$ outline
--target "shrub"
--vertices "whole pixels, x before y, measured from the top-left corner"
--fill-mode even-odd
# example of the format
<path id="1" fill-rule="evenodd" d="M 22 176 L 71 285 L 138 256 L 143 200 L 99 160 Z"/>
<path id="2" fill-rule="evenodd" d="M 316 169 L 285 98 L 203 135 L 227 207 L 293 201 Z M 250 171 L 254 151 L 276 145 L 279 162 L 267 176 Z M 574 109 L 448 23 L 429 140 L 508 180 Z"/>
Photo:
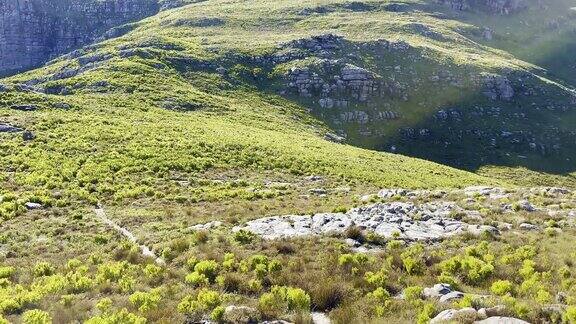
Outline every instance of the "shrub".
<path id="1" fill-rule="evenodd" d="M 211 312 L 210 317 L 213 321 L 219 322 L 222 320 L 225 313 L 225 309 L 223 306 L 219 306 L 215 308 L 213 308 L 215 309 Z"/>
<path id="2" fill-rule="evenodd" d="M 113 323 L 114 324 L 118 323 L 119 324 L 144 324 L 147 322 L 146 318 L 138 316 L 138 315 L 131 313 L 126 309 L 122 309 L 122 310 L 114 312 L 108 313 L 88 319 L 84 324 L 109 324 Z"/>
<path id="3" fill-rule="evenodd" d="M 94 285 L 94 280 L 86 276 L 76 272 L 67 273 L 66 277 L 69 286 L 68 290 L 72 293 L 80 293 L 89 291 Z"/>
<path id="4" fill-rule="evenodd" d="M 436 308 L 434 304 L 432 303 L 426 303 L 423 308 L 418 315 L 417 319 L 417 323 L 420 324 L 428 324 L 433 317 L 436 312 Z"/>
<path id="5" fill-rule="evenodd" d="M 192 315 L 193 314 L 199 314 L 212 311 L 221 304 L 221 299 L 219 293 L 215 291 L 204 288 L 199 291 L 196 297 L 191 296 L 187 296 L 182 299 L 178 306 L 178 310 L 180 313 Z"/>
<path id="6" fill-rule="evenodd" d="M 492 284 L 490 289 L 492 293 L 496 295 L 501 296 L 512 293 L 513 285 L 510 281 L 506 280 L 498 280 Z"/>
<path id="7" fill-rule="evenodd" d="M 252 232 L 242 229 L 241 229 L 235 233 L 234 232 L 233 240 L 241 244 L 248 244 L 252 242 L 256 238 L 256 234 L 252 233 Z"/>
<path id="8" fill-rule="evenodd" d="M 539 289 L 536 293 L 536 301 L 542 304 L 544 304 L 548 303 L 552 300 L 552 296 L 551 295 L 547 290 L 543 289 Z"/>
<path id="9" fill-rule="evenodd" d="M 199 274 L 204 275 L 211 282 L 213 282 L 218 273 L 218 263 L 214 260 L 205 260 L 197 263 L 194 268 L 195 272 Z"/>
<path id="10" fill-rule="evenodd" d="M 154 264 L 147 264 L 144 269 L 144 273 L 148 279 L 153 280 L 160 280 L 162 277 L 164 270 L 163 268 Z"/>
<path id="11" fill-rule="evenodd" d="M 465 279 L 470 283 L 475 284 L 480 283 L 491 275 L 494 271 L 494 267 L 492 264 L 473 256 L 468 255 L 466 256 L 456 256 L 444 261 L 440 263 L 440 268 L 444 274 L 445 273 L 452 275 L 459 273 L 463 274 Z"/>
<path id="12" fill-rule="evenodd" d="M 375 273 L 371 272 L 367 272 L 365 275 L 365 279 L 371 286 L 375 288 L 380 287 L 384 287 L 388 278 L 387 272 L 383 269 Z"/>
<path id="13" fill-rule="evenodd" d="M 22 323 L 25 324 L 51 324 L 52 322 L 52 318 L 49 313 L 41 310 L 35 309 L 33 310 L 29 310 L 23 313 L 22 318 Z"/>
<path id="14" fill-rule="evenodd" d="M 257 278 L 261 279 L 265 277 L 267 275 L 268 269 L 267 271 L 267 266 L 264 264 L 257 264 L 254 269 L 254 272 Z"/>
<path id="15" fill-rule="evenodd" d="M 372 292 L 368 293 L 368 297 L 379 303 L 383 304 L 384 303 L 390 298 L 390 295 L 388 291 L 382 287 L 378 287 L 377 289 Z"/>
<path id="16" fill-rule="evenodd" d="M 235 256 L 233 253 L 227 253 L 224 255 L 224 259 L 222 263 L 222 267 L 226 270 L 234 270 L 235 268 L 236 263 Z"/>
<path id="17" fill-rule="evenodd" d="M 49 276 L 50 275 L 54 273 L 54 269 L 52 265 L 50 263 L 46 262 L 38 262 L 33 269 L 33 273 L 35 277 Z"/>
<path id="18" fill-rule="evenodd" d="M 259 300 L 259 308 L 264 315 L 267 316 L 275 315 L 287 311 L 309 311 L 311 303 L 311 298 L 306 292 L 299 288 L 295 288 L 283 286 L 274 286 L 270 293 L 266 293 L 261 296 Z"/>
<path id="19" fill-rule="evenodd" d="M 423 258 L 424 247 L 420 244 L 416 244 L 406 249 L 404 252 L 402 252 L 400 256 L 405 270 L 410 275 L 422 272 L 424 267 Z"/>
<path id="20" fill-rule="evenodd" d="M 102 298 L 96 305 L 96 309 L 102 313 L 107 313 L 111 308 L 113 303 L 111 299 L 109 298 Z"/>
<path id="21" fill-rule="evenodd" d="M 525 279 L 531 278 L 536 271 L 535 268 L 536 264 L 533 260 L 523 260 L 522 266 L 519 270 L 519 274 Z"/>
<path id="22" fill-rule="evenodd" d="M 159 303 L 162 298 L 162 290 L 158 288 L 152 290 L 149 292 L 135 292 L 129 297 L 129 301 L 138 308 L 138 310 L 142 312 L 146 312 L 157 308 Z"/>
<path id="23" fill-rule="evenodd" d="M 568 306 L 566 309 L 565 314 L 564 312 L 563 320 L 568 323 L 576 323 L 576 306 Z"/>
<path id="24" fill-rule="evenodd" d="M 193 271 L 194 269 L 194 268 L 199 261 L 195 257 L 191 257 L 187 259 L 186 264 L 186 265 L 188 269 Z"/>
<path id="25" fill-rule="evenodd" d="M 0 266 L 0 279 L 6 279 L 12 277 L 13 273 L 14 275 L 15 270 L 13 267 L 7 266 Z"/>
<path id="26" fill-rule="evenodd" d="M 193 272 L 189 274 L 185 277 L 186 284 L 187 283 L 191 285 L 196 286 L 208 285 L 209 284 L 209 280 L 204 274 L 196 273 L 198 272 Z"/>
<path id="27" fill-rule="evenodd" d="M 418 286 L 412 286 L 404 289 L 403 294 L 406 301 L 410 302 L 414 302 L 422 299 L 423 289 L 422 287 Z"/>
<path id="28" fill-rule="evenodd" d="M 231 292 L 235 292 L 239 290 L 244 280 L 239 274 L 235 273 L 225 273 L 225 274 L 218 276 L 215 281 L 224 291 Z"/>
<path id="29" fill-rule="evenodd" d="M 272 273 L 274 272 L 278 272 L 282 270 L 282 264 L 277 260 L 272 260 L 268 265 L 268 272 Z"/>

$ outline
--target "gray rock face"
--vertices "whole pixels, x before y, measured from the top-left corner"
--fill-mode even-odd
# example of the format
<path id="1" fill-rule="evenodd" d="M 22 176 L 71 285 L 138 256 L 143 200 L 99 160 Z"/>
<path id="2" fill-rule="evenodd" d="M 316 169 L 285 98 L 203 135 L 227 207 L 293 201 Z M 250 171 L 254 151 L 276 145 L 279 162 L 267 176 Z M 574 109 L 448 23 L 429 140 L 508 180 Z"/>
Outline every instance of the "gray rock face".
<path id="1" fill-rule="evenodd" d="M 158 0 L 0 0 L 0 76 L 35 67 L 58 55 L 90 43 L 100 36 L 110 28 L 141 19 L 157 13 L 159 9 Z"/>
<path id="2" fill-rule="evenodd" d="M 191 226 L 190 229 L 194 231 L 200 231 L 209 230 L 220 227 L 223 223 L 220 221 L 214 221 L 203 224 L 199 224 Z"/>
<path id="3" fill-rule="evenodd" d="M 495 14 L 509 15 L 517 12 L 527 7 L 527 1 L 523 0 L 438 0 L 438 2 L 445 4 L 455 10 L 479 10 Z"/>
<path id="4" fill-rule="evenodd" d="M 251 221 L 242 226 L 234 227 L 234 231 L 245 229 L 261 236 L 266 239 L 275 239 L 285 237 L 295 237 L 333 233 L 341 233 L 353 225 L 365 230 L 371 231 L 386 238 L 396 237 L 410 241 L 434 241 L 469 230 L 469 225 L 448 217 L 452 212 L 460 209 L 452 202 L 433 202 L 417 205 L 412 203 L 394 202 L 392 203 L 380 203 L 354 209 L 346 213 L 325 213 L 304 216 L 294 215 L 267 217 Z"/>
<path id="5" fill-rule="evenodd" d="M 485 76 L 484 81 L 484 88 L 485 86 L 484 94 L 489 98 L 493 100 L 502 99 L 500 100 L 509 101 L 515 96 L 515 92 L 508 78 L 504 76 L 490 74 Z"/>
<path id="6" fill-rule="evenodd" d="M 440 297 L 449 293 L 453 291 L 450 284 L 440 283 L 441 284 L 437 284 L 432 287 L 424 288 L 423 292 L 423 296 L 428 299 L 433 298 L 440 298 Z"/>
<path id="7" fill-rule="evenodd" d="M 480 321 L 476 321 L 475 323 L 480 324 L 528 324 L 530 323 L 523 320 L 507 317 L 494 316 L 496 317 L 490 317 L 486 319 Z"/>
<path id="8" fill-rule="evenodd" d="M 459 319 L 474 320 L 478 317 L 477 312 L 474 308 L 463 308 L 458 310 L 454 309 L 448 309 L 441 312 L 429 322 L 432 324 L 439 323 L 447 323 L 451 321 Z"/>
<path id="9" fill-rule="evenodd" d="M 523 223 L 519 225 L 519 227 L 521 230 L 530 231 L 535 231 L 539 229 L 539 227 L 535 225 L 528 223 Z"/>
<path id="10" fill-rule="evenodd" d="M 28 210 L 32 210 L 41 209 L 44 207 L 41 204 L 32 202 L 27 202 L 26 204 L 25 202 L 25 206 Z"/>
<path id="11" fill-rule="evenodd" d="M 22 129 L 11 125 L 7 124 L 0 123 L 0 133 L 11 133 L 18 132 L 22 131 Z"/>

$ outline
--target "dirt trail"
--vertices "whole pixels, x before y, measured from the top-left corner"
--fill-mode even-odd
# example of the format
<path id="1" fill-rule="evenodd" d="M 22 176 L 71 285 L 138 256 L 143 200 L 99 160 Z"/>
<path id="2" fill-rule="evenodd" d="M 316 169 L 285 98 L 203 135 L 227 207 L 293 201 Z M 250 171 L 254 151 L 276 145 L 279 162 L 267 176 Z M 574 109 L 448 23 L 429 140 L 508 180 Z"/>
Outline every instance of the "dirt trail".
<path id="1" fill-rule="evenodd" d="M 100 206 L 96 208 L 95 207 L 94 211 L 97 217 L 104 223 L 115 230 L 119 233 L 125 237 L 130 241 L 138 245 L 139 246 L 143 256 L 153 258 L 157 264 L 161 264 L 161 265 L 165 264 L 164 260 L 154 254 L 151 249 L 144 245 L 139 243 L 135 235 L 127 229 L 120 226 L 116 223 L 107 217 L 105 210 Z"/>

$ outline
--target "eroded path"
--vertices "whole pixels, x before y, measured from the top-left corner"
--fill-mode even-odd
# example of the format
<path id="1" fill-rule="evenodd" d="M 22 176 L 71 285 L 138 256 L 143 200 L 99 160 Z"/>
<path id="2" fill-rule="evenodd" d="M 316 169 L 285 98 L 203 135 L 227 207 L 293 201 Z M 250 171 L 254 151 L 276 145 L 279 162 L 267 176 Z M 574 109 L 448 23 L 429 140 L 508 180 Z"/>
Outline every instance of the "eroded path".
<path id="1" fill-rule="evenodd" d="M 103 207 L 100 206 L 96 208 L 95 207 L 94 211 L 98 219 L 99 219 L 105 224 L 113 229 L 133 243 L 138 245 L 141 251 L 143 256 L 153 258 L 157 264 L 163 264 L 165 263 L 163 259 L 155 255 L 151 249 L 145 245 L 139 243 L 137 237 L 127 229 L 119 225 L 110 219 L 107 215 Z"/>

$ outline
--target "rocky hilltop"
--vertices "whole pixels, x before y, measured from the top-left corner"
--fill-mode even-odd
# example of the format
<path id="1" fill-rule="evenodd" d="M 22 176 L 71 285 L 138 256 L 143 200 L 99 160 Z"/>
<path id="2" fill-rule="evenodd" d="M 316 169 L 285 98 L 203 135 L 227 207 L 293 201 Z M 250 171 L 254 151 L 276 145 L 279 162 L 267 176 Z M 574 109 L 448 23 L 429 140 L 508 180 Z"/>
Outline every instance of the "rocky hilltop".
<path id="1" fill-rule="evenodd" d="M 453 9 L 458 10 L 464 10 L 477 9 L 485 11 L 492 13 L 501 14 L 505 15 L 514 13 L 519 11 L 527 7 L 527 3 L 526 0 L 439 0 L 439 2 L 448 5 Z"/>
<path id="2" fill-rule="evenodd" d="M 92 42 L 112 28 L 150 16 L 158 12 L 160 5 L 157 0 L 107 0 L 103 1 L 89 0 L 0 0 L 0 76 L 5 75 L 35 67 L 58 55 Z M 117 29 L 112 35 L 122 31 Z"/>

